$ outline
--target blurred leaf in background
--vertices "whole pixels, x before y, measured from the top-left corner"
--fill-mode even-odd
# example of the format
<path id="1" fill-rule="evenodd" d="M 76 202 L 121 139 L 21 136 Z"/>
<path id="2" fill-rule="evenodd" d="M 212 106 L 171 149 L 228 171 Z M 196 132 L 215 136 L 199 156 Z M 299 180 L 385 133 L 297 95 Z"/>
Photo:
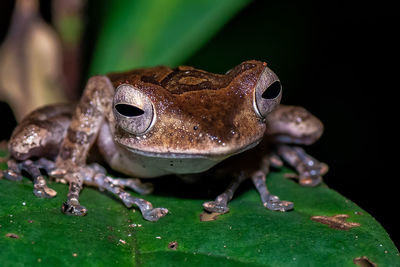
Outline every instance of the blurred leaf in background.
<path id="1" fill-rule="evenodd" d="M 104 18 L 100 23 L 98 37 L 96 41 L 93 57 L 89 72 L 92 75 L 125 70 L 143 66 L 164 65 L 174 66 L 181 63 L 190 56 L 218 31 L 233 15 L 251 1 L 249 0 L 222 0 L 218 1 L 208 0 L 197 0 L 193 1 L 181 0 L 160 0 L 150 1 L 142 0 L 138 1 L 124 0 L 111 1 L 97 1 L 96 9 L 105 14 Z"/>
<path id="2" fill-rule="evenodd" d="M 66 90 L 65 92 L 69 100 L 76 101 L 79 97 L 80 88 L 79 88 L 82 76 L 83 69 L 82 66 L 82 40 L 84 31 L 85 19 L 85 9 L 87 1 L 81 0 L 52 0 L 52 22 L 60 37 L 62 48 L 63 69 L 66 85 Z"/>
<path id="3" fill-rule="evenodd" d="M 203 0 L 190 1 L 178 0 L 132 1 L 128 0 L 108 1 L 88 1 L 89 8 L 95 10 L 94 14 L 100 16 L 95 35 L 95 46 L 89 71 L 90 75 L 101 74 L 140 67 L 164 64 L 172 66 L 179 64 L 189 57 L 209 39 L 242 8 L 248 4 L 251 0 L 223 0 L 219 1 Z M 80 91 L 78 87 L 83 73 L 81 58 L 81 43 L 83 31 L 85 1 L 56 0 L 52 2 L 52 20 L 55 30 L 44 22 L 38 13 L 38 0 L 17 0 L 9 33 L 0 50 L 0 97 L 9 103 L 18 120 L 35 108 L 51 103 L 77 99 Z M 85 19 L 90 22 L 93 18 L 89 17 Z"/>
<path id="4" fill-rule="evenodd" d="M 8 102 L 18 120 L 35 108 L 51 103 L 65 101 L 64 90 L 64 82 L 62 74 L 62 67 L 61 48 L 57 35 L 53 29 L 43 21 L 38 12 L 38 0 L 18 0 L 16 3 L 14 13 L 8 35 L 0 48 L 0 98 Z"/>

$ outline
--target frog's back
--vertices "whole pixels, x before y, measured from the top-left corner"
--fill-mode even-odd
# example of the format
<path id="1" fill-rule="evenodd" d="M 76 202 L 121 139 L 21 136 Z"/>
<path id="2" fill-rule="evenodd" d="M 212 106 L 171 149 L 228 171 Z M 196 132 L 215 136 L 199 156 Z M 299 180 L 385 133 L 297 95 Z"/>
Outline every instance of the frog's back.
<path id="1" fill-rule="evenodd" d="M 151 84 L 165 89 L 169 93 L 173 95 L 178 95 L 189 92 L 207 90 L 217 90 L 228 87 L 236 79 L 240 79 L 241 74 L 248 70 L 259 66 L 261 62 L 255 61 L 246 61 L 232 69 L 225 74 L 215 74 L 188 66 L 180 66 L 176 68 L 171 68 L 164 66 L 160 66 L 149 68 L 138 69 L 121 73 L 112 73 L 108 75 L 115 88 L 124 83 L 138 86 L 139 87 L 143 84 Z"/>

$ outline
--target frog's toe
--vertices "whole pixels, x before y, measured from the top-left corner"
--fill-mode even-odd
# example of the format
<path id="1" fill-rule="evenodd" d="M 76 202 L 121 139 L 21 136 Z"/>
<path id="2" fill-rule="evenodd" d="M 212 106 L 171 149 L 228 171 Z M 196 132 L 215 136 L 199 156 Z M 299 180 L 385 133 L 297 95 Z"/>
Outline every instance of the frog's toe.
<path id="1" fill-rule="evenodd" d="M 152 208 L 154 209 L 149 209 L 142 212 L 143 218 L 149 221 L 157 221 L 162 217 L 163 217 L 168 213 L 168 209 L 164 208 Z"/>
<path id="2" fill-rule="evenodd" d="M 87 214 L 87 210 L 86 207 L 66 201 L 67 202 L 64 202 L 61 208 L 62 212 L 67 215 L 81 216 L 85 216 Z"/>
<path id="3" fill-rule="evenodd" d="M 300 176 L 299 180 L 299 184 L 306 187 L 314 187 L 320 185 L 322 182 L 322 177 L 318 175 L 319 176 L 309 177 L 302 177 Z"/>
<path id="4" fill-rule="evenodd" d="M 229 209 L 226 203 L 222 203 L 215 201 L 211 201 L 203 203 L 203 207 L 206 211 L 210 212 L 221 213 L 219 214 L 224 214 L 229 212 Z"/>
<path id="5" fill-rule="evenodd" d="M 141 187 L 131 188 L 140 194 L 143 195 L 151 194 L 154 190 L 154 185 L 151 183 L 143 183 L 139 186 Z"/>
<path id="6" fill-rule="evenodd" d="M 14 181 L 21 181 L 23 179 L 22 175 L 10 169 L 3 171 L 3 177 L 4 177 L 9 180 Z"/>
<path id="7" fill-rule="evenodd" d="M 292 210 L 294 206 L 293 202 L 292 202 L 281 200 L 277 196 L 271 195 L 271 196 L 268 201 L 264 203 L 264 206 L 270 210 L 277 211 L 285 212 L 286 211 Z"/>
<path id="8" fill-rule="evenodd" d="M 154 187 L 152 183 L 143 183 L 139 180 L 141 179 L 131 178 L 127 178 L 129 179 L 114 179 L 117 183 L 118 184 L 124 187 L 127 187 L 136 192 L 142 195 L 146 195 L 152 193 L 154 189 Z"/>
<path id="9" fill-rule="evenodd" d="M 54 190 L 46 186 L 42 187 L 35 187 L 33 191 L 34 194 L 39 198 L 52 198 L 56 196 L 57 194 L 58 193 Z"/>

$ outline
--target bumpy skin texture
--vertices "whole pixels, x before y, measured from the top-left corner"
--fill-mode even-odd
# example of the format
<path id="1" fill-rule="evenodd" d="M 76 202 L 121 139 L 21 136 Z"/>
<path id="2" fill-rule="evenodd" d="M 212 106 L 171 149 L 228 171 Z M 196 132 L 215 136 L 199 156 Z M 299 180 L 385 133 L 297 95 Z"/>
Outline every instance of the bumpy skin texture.
<path id="1" fill-rule="evenodd" d="M 253 104 L 253 91 L 265 66 L 262 62 L 254 61 L 247 61 L 232 69 L 225 75 L 209 73 L 205 71 L 186 66 L 181 66 L 175 69 L 160 67 L 141 69 L 123 73 L 108 75 L 115 89 L 122 84 L 134 85 L 138 90 L 146 93 L 152 101 L 157 114 L 157 121 L 163 123 L 156 123 L 150 132 L 146 135 L 146 139 L 134 139 L 128 132 L 117 129 L 115 136 L 122 144 L 141 151 L 161 153 L 209 154 L 226 154 L 263 138 L 266 127 L 254 113 Z M 241 134 L 232 134 L 236 132 Z"/>
<path id="2" fill-rule="evenodd" d="M 86 165 L 90 149 L 97 147 L 106 162 L 114 169 L 131 176 L 142 178 L 174 174 L 189 176 L 191 180 L 201 176 L 200 172 L 207 171 L 209 175 L 229 174 L 233 179 L 227 189 L 213 201 L 204 203 L 203 207 L 210 212 L 226 213 L 230 210 L 227 206 L 239 184 L 250 177 L 260 194 L 263 205 L 270 210 L 286 211 L 293 208 L 293 203 L 281 200 L 268 192 L 265 181 L 270 166 L 282 166 L 281 158 L 297 170 L 300 185 L 315 186 L 321 182 L 321 177 L 327 170 L 327 166 L 306 154 L 302 148 L 289 144 L 311 144 L 319 138 L 323 130 L 322 123 L 301 107 L 277 105 L 281 96 L 279 80 L 273 72 L 266 67 L 266 63 L 255 61 L 246 61 L 231 70 L 226 75 L 215 74 L 185 66 L 174 69 L 166 67 L 156 67 L 90 78 L 78 106 L 56 105 L 43 108 L 28 115 L 14 131 L 9 143 L 10 159 L 8 163 L 9 169 L 3 173 L 5 177 L 12 180 L 20 180 L 22 170 L 30 174 L 34 183 L 34 193 L 39 197 L 54 197 L 57 193 L 48 187 L 40 170 L 45 170 L 49 176 L 69 182 L 69 194 L 61 209 L 64 213 L 74 215 L 86 215 L 87 209 L 79 204 L 79 193 L 84 183 L 112 193 L 128 207 L 136 204 L 146 220 L 155 221 L 167 214 L 168 210 L 164 208 L 155 208 L 144 199 L 133 197 L 123 189 L 129 188 L 142 194 L 152 192 L 151 184 L 144 184 L 138 179 L 118 179 L 107 176 L 103 167 L 97 164 Z M 132 133 L 132 127 L 144 128 L 144 133 Z M 128 113 L 118 110 L 118 106 L 131 109 Z"/>

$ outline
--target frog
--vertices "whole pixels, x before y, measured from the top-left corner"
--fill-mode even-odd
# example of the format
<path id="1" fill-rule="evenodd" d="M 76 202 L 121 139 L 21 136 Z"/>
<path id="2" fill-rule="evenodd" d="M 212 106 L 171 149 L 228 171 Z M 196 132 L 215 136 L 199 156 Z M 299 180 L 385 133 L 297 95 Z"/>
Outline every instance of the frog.
<path id="1" fill-rule="evenodd" d="M 171 67 L 161 66 L 136 69 L 129 71 L 91 77 L 87 82 L 81 98 L 77 104 L 54 104 L 37 109 L 26 116 L 14 130 L 8 143 L 9 157 L 3 176 L 9 180 L 20 181 L 25 173 L 33 182 L 33 193 L 40 198 L 53 198 L 58 193 L 49 186 L 45 177 L 69 184 L 67 197 L 60 210 L 67 215 L 85 216 L 88 209 L 80 203 L 79 196 L 84 185 L 96 187 L 113 195 L 128 208 L 137 207 L 145 220 L 156 221 L 168 214 L 168 208 L 155 207 L 148 201 L 140 197 L 134 197 L 128 190 L 144 195 L 153 192 L 151 178 L 175 175 L 185 180 L 198 180 L 204 175 L 228 175 L 231 180 L 226 189 L 212 201 L 208 201 L 203 204 L 204 211 L 223 214 L 229 212 L 228 204 L 238 187 L 247 179 L 251 179 L 260 196 L 262 205 L 268 210 L 285 212 L 294 209 L 294 204 L 270 193 L 265 181 L 271 168 L 280 168 L 285 162 L 295 170 L 299 184 L 303 186 L 316 186 L 322 183 L 322 177 L 327 171 L 327 165 L 307 154 L 301 146 L 314 144 L 320 137 L 324 128 L 322 122 L 301 106 L 281 105 L 282 85 L 277 75 L 263 61 L 247 60 L 223 74 L 216 74 L 188 66 Z M 119 178 L 109 175 L 104 165 L 128 177 Z M 93 155 L 101 157 L 104 164 L 95 161 L 89 162 L 88 158 Z"/>

